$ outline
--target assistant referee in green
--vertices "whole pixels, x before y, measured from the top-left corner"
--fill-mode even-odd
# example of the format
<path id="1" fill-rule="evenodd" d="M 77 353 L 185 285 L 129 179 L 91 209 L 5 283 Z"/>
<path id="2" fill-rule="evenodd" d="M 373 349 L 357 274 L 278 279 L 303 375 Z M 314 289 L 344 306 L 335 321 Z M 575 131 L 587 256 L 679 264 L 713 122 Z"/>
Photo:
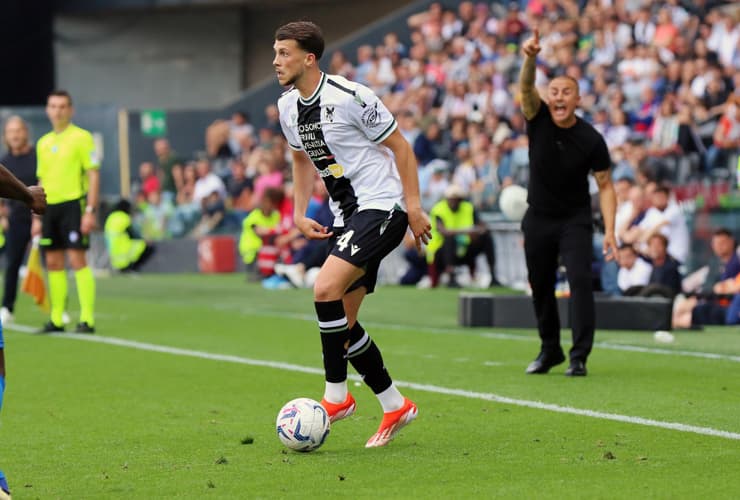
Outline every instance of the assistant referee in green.
<path id="1" fill-rule="evenodd" d="M 91 133 L 71 123 L 74 110 L 71 97 L 67 91 L 57 90 L 48 95 L 46 112 L 54 130 L 41 137 L 37 144 L 37 177 L 47 193 L 48 208 L 43 217 L 41 245 L 44 249 L 48 277 L 51 312 L 50 320 L 40 331 L 47 333 L 64 331 L 63 316 L 67 299 L 67 278 L 65 268 L 65 253 L 75 275 L 80 308 L 79 322 L 75 331 L 79 333 L 94 333 L 95 280 L 92 271 L 87 265 L 86 251 L 89 247 L 89 237 L 96 225 L 96 214 L 99 197 L 99 156 Z"/>

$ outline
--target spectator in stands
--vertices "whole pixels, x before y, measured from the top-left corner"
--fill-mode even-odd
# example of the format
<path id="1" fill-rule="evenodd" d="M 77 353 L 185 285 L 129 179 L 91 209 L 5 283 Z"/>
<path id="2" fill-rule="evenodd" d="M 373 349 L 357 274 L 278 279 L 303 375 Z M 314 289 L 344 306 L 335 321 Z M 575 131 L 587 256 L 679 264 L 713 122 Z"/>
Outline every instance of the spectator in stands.
<path id="1" fill-rule="evenodd" d="M 160 180 L 156 174 L 154 168 L 154 164 L 151 162 L 142 162 L 139 168 L 139 172 L 138 187 L 135 191 L 140 191 L 146 199 L 152 191 L 160 191 Z"/>
<path id="2" fill-rule="evenodd" d="M 678 300 L 674 306 L 673 317 L 673 327 L 678 328 L 684 328 L 699 327 L 706 324 L 724 324 L 729 300 L 724 297 L 718 297 L 717 293 L 724 293 L 728 285 L 721 285 L 740 275 L 740 251 L 731 232 L 725 228 L 719 228 L 712 234 L 711 245 L 712 251 L 715 257 L 703 271 L 704 277 L 703 284 L 693 285 L 686 285 L 687 278 L 684 282 L 684 291 L 694 294 L 683 300 Z M 696 273 L 702 273 L 701 269 Z"/>
<path id="3" fill-rule="evenodd" d="M 257 176 L 254 181 L 254 189 L 250 204 L 252 209 L 260 205 L 263 194 L 268 188 L 280 188 L 284 182 L 284 175 L 282 170 L 275 157 L 270 150 L 262 150 L 258 154 L 256 161 Z"/>
<path id="4" fill-rule="evenodd" d="M 240 110 L 232 113 L 231 119 L 228 123 L 229 127 L 229 132 L 228 145 L 231 155 L 236 156 L 240 155 L 244 151 L 250 149 L 250 145 L 255 141 L 255 133 L 254 126 L 249 122 L 248 115 Z"/>
<path id="5" fill-rule="evenodd" d="M 253 190 L 253 181 L 246 176 L 246 167 L 240 158 L 235 158 L 230 163 L 231 174 L 226 183 L 226 188 L 228 196 L 228 207 L 233 210 L 246 214 L 249 210 L 250 206 L 250 200 Z"/>
<path id="6" fill-rule="evenodd" d="M 263 128 L 267 128 L 273 131 L 274 135 L 281 136 L 281 130 L 279 120 L 279 112 L 278 108 L 276 104 L 269 104 L 265 109 L 265 116 L 266 122 Z M 245 153 L 244 149 L 241 153 Z"/>
<path id="7" fill-rule="evenodd" d="M 328 73 L 338 75 L 351 80 L 354 76 L 354 67 L 347 59 L 344 53 L 340 50 L 337 50 L 332 53 L 329 64 Z"/>
<path id="8" fill-rule="evenodd" d="M 662 233 L 669 240 L 668 253 L 674 258 L 683 264 L 688 259 L 690 241 L 687 222 L 678 205 L 670 200 L 670 190 L 665 186 L 657 186 L 652 194 L 651 201 L 652 206 L 647 211 L 643 220 L 639 225 L 640 233 L 638 240 L 641 244 L 645 244 L 653 234 Z"/>
<path id="9" fill-rule="evenodd" d="M 219 190 L 214 189 L 209 195 L 202 199 L 200 220 L 190 234 L 191 237 L 197 238 L 218 232 L 223 226 L 226 213 L 225 199 Z"/>
<path id="10" fill-rule="evenodd" d="M 465 200 L 466 194 L 459 186 L 452 183 L 445 192 L 445 198 L 433 207 L 430 213 L 432 224 L 432 238 L 427 247 L 427 262 L 430 266 L 430 274 L 433 286 L 437 286 L 442 272 L 448 276 L 448 287 L 459 287 L 455 273 L 455 266 L 464 264 L 469 267 L 471 276 L 475 276 L 475 262 L 478 255 L 484 254 L 491 273 L 488 287 L 499 285 L 495 275 L 495 261 L 493 239 L 486 225 L 480 218 L 472 203 Z"/>
<path id="11" fill-rule="evenodd" d="M 182 170 L 182 180 L 178 189 L 176 197 L 176 203 L 178 206 L 193 203 L 194 199 L 195 184 L 197 179 L 196 169 L 194 164 L 186 164 Z"/>
<path id="12" fill-rule="evenodd" d="M 154 151 L 157 158 L 158 168 L 158 172 L 161 182 L 161 187 L 163 195 L 171 200 L 174 200 L 183 182 L 183 166 L 182 162 L 171 148 L 169 141 L 164 138 L 159 138 L 154 141 Z"/>
<path id="13" fill-rule="evenodd" d="M 648 155 L 652 163 L 661 165 L 663 169 L 668 170 L 675 174 L 677 156 L 682 152 L 678 143 L 679 131 L 679 121 L 674 109 L 674 97 L 669 95 L 664 98 L 659 107 L 659 111 L 658 115 L 655 119 L 649 133 L 650 137 L 650 141 L 648 147 Z M 667 11 L 663 11 L 667 16 Z"/>
<path id="14" fill-rule="evenodd" d="M 150 192 L 147 196 L 146 201 L 143 205 L 140 212 L 135 218 L 135 226 L 137 226 L 142 237 L 148 241 L 157 241 L 169 238 L 171 236 L 169 226 L 175 211 L 175 208 L 171 201 L 162 197 L 160 191 L 155 191 Z"/>
<path id="15" fill-rule="evenodd" d="M 668 245 L 668 240 L 663 234 L 657 233 L 652 235 L 648 241 L 648 250 L 647 257 L 652 267 L 652 271 L 650 275 L 648 286 L 640 292 L 640 296 L 662 296 L 673 299 L 681 291 L 681 284 L 682 278 L 679 268 L 679 262 L 669 255 L 667 251 Z"/>
<path id="16" fill-rule="evenodd" d="M 418 126 L 417 121 L 412 111 L 407 109 L 402 111 L 399 114 L 397 118 L 399 130 L 409 144 L 414 144 L 416 138 L 420 135 L 421 131 Z"/>
<path id="17" fill-rule="evenodd" d="M 727 280 L 735 276 L 740 273 L 740 250 L 733 235 L 729 229 L 723 227 L 715 230 L 712 235 L 710 243 L 714 259 L 710 262 L 706 282 L 710 285 L 701 287 L 699 294 L 706 294 L 711 292 L 714 283 Z M 686 290 L 692 292 L 695 290 Z"/>
<path id="18" fill-rule="evenodd" d="M 201 159 L 196 162 L 195 169 L 197 176 L 194 186 L 193 193 L 193 202 L 202 206 L 204 200 L 213 193 L 216 192 L 221 199 L 225 199 L 226 195 L 226 189 L 224 184 L 220 177 L 211 172 L 211 163 L 206 159 Z"/>
<path id="19" fill-rule="evenodd" d="M 428 212 L 438 201 L 444 197 L 444 194 L 450 184 L 448 175 L 449 169 L 449 163 L 443 160 L 433 160 L 420 170 L 420 186 L 422 202 L 422 207 Z M 426 172 L 422 173 L 422 170 L 429 171 L 429 178 L 427 179 Z"/>
<path id="20" fill-rule="evenodd" d="M 436 159 L 450 160 L 452 156 L 449 142 L 444 137 L 440 125 L 437 121 L 431 121 L 426 126 L 423 133 L 419 134 L 413 145 L 413 149 L 420 166 L 423 166 Z"/>
<path id="21" fill-rule="evenodd" d="M 738 275 L 716 283 L 713 288 L 715 296 L 710 300 L 701 301 L 694 297 L 685 300 L 674 306 L 672 326 L 676 328 L 700 328 L 704 325 L 735 325 L 740 324 L 740 273 Z"/>
<path id="22" fill-rule="evenodd" d="M 624 243 L 619 247 L 618 254 L 619 271 L 618 274 L 618 285 L 620 290 L 623 295 L 636 295 L 649 283 L 652 267 L 648 262 L 639 257 L 639 254 L 631 244 Z"/>
<path id="23" fill-rule="evenodd" d="M 230 137 L 230 125 L 228 121 L 224 120 L 215 120 L 212 124 L 207 127 L 205 137 L 206 154 L 208 158 L 212 163 L 213 170 L 215 174 L 222 178 L 227 177 L 228 167 L 228 161 L 234 154 L 229 145 Z"/>
<path id="24" fill-rule="evenodd" d="M 726 110 L 719 121 L 713 135 L 713 144 L 707 149 L 706 163 L 709 170 L 725 167 L 731 158 L 735 158 L 740 148 L 740 98 L 735 98 L 727 105 Z"/>

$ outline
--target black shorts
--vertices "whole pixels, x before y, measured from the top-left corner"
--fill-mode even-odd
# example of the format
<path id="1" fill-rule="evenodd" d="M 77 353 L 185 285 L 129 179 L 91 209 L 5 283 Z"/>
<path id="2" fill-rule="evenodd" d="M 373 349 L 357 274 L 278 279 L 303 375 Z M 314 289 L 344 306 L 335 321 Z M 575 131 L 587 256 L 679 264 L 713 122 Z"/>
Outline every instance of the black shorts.
<path id="1" fill-rule="evenodd" d="M 81 249 L 85 250 L 89 248 L 89 239 L 88 235 L 82 235 L 80 229 L 81 225 L 82 207 L 85 200 L 81 199 L 48 205 L 42 220 L 42 236 L 40 244 L 44 248 L 52 250 L 59 249 Z"/>
<path id="2" fill-rule="evenodd" d="M 329 254 L 340 258 L 364 270 L 365 274 L 348 288 L 348 292 L 363 286 L 366 288 L 368 294 L 373 292 L 377 281 L 378 270 L 381 260 L 398 246 L 403 239 L 408 225 L 408 218 L 406 212 L 398 208 L 388 211 L 370 209 L 357 212 L 349 220 L 346 226 L 342 228 L 333 228 L 334 233 L 329 242 Z"/>

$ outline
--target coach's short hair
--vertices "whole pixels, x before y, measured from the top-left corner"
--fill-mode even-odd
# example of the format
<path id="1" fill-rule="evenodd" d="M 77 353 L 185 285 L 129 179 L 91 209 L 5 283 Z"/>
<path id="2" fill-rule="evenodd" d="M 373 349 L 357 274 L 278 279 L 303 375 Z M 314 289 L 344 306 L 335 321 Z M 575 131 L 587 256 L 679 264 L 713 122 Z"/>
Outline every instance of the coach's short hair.
<path id="1" fill-rule="evenodd" d="M 60 89 L 56 89 L 49 93 L 48 98 L 53 97 L 66 97 L 68 101 L 68 105 L 69 103 L 70 107 L 73 103 L 70 93 L 68 91 Z"/>
<path id="2" fill-rule="evenodd" d="M 323 55 L 325 44 L 323 34 L 319 26 L 312 22 L 308 21 L 296 21 L 285 24 L 277 29 L 275 35 L 275 40 L 295 40 L 300 48 L 306 52 L 314 54 L 318 61 Z"/>

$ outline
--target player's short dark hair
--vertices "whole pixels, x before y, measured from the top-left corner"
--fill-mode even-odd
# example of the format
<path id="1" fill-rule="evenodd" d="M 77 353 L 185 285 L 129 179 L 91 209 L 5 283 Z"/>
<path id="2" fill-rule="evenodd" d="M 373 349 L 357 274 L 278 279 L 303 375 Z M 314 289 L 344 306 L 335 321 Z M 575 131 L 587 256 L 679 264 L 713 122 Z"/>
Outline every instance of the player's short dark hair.
<path id="1" fill-rule="evenodd" d="M 655 188 L 654 192 L 657 193 L 662 193 L 669 197 L 670 194 L 670 190 L 668 186 L 661 184 L 660 184 Z"/>
<path id="2" fill-rule="evenodd" d="M 325 45 L 323 34 L 319 26 L 312 22 L 308 21 L 294 21 L 286 24 L 278 28 L 275 33 L 275 40 L 295 40 L 300 48 L 305 51 L 315 55 L 317 60 L 320 60 L 323 54 Z"/>
<path id="3" fill-rule="evenodd" d="M 663 244 L 663 246 L 667 248 L 668 244 L 668 238 L 664 235 L 660 233 L 654 233 L 649 237 L 648 241 L 654 239 L 659 239 Z"/>
<path id="4" fill-rule="evenodd" d="M 717 228 L 713 233 L 712 236 L 726 236 L 730 238 L 734 239 L 734 236 L 732 232 L 728 229 L 724 227 L 719 227 L 721 228 Z"/>
<path id="5" fill-rule="evenodd" d="M 70 93 L 68 91 L 60 89 L 56 89 L 49 93 L 48 98 L 53 97 L 66 97 L 68 101 L 68 104 L 71 106 L 73 103 Z"/>
<path id="6" fill-rule="evenodd" d="M 623 242 L 623 243 L 620 244 L 618 248 L 620 250 L 628 249 L 632 251 L 633 253 L 637 253 L 637 252 L 632 244 Z"/>

